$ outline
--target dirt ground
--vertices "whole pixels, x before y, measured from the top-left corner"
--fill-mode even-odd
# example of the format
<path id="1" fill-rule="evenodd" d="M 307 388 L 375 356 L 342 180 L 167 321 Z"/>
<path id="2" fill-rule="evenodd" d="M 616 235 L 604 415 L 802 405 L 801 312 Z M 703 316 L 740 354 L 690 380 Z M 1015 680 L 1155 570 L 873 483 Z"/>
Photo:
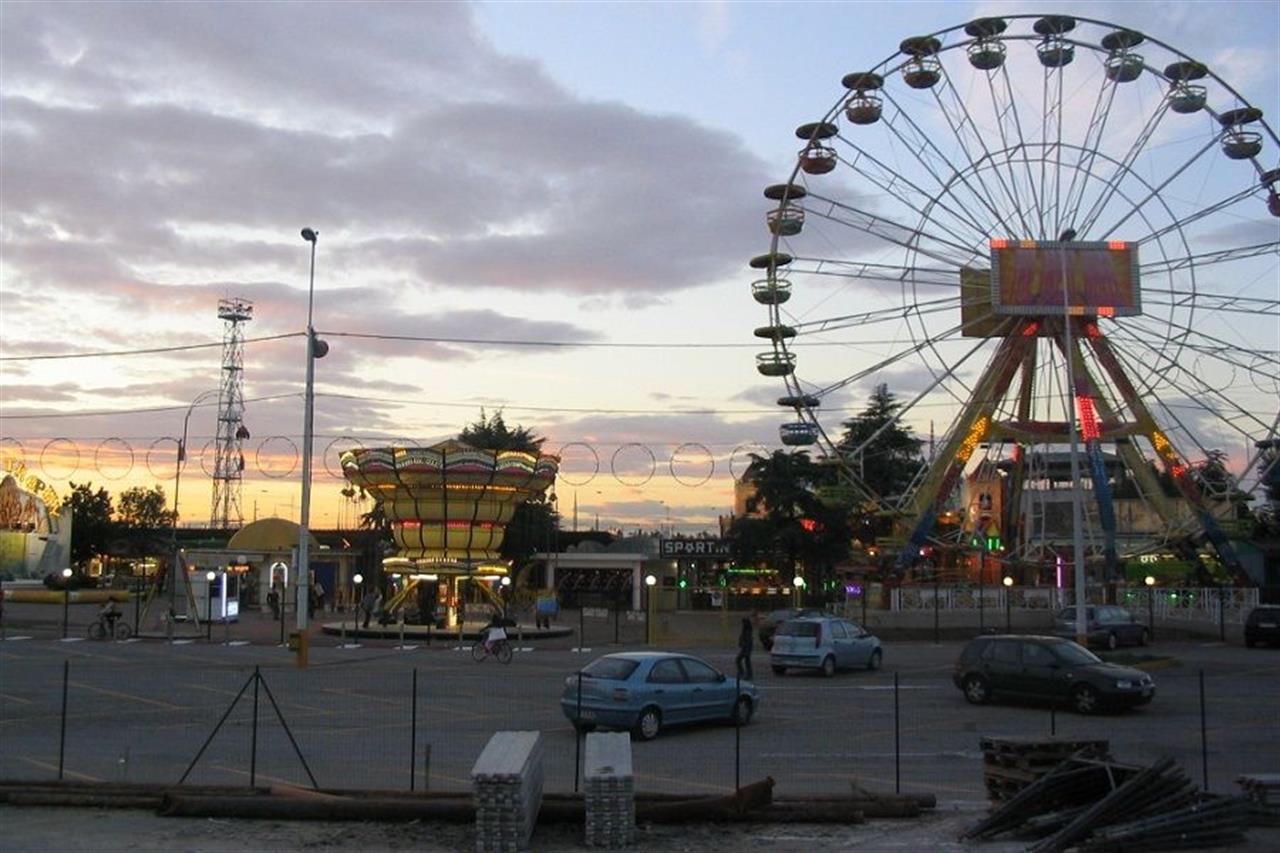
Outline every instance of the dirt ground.
<path id="1" fill-rule="evenodd" d="M 412 850 L 418 853 L 453 853 L 474 849 L 474 832 L 470 825 L 406 823 L 298 822 L 160 817 L 143 810 L 13 807 L 0 805 L 0 852 L 13 853 L 270 853 L 277 851 L 321 851 L 325 853 L 375 853 Z M 635 850 L 661 852 L 722 850 L 794 853 L 831 850 L 1001 853 L 1025 850 L 1025 842 L 1010 841 L 963 843 L 956 840 L 959 833 L 983 814 L 980 804 L 957 803 L 911 820 L 877 820 L 854 826 L 790 824 L 694 825 L 645 825 L 638 828 Z M 553 826 L 536 829 L 529 853 L 562 853 L 584 850 L 581 827 Z M 1280 849 L 1280 828 L 1252 829 L 1247 844 L 1223 849 L 1243 853 L 1263 853 Z"/>
<path id="2" fill-rule="evenodd" d="M 273 853 L 277 851 L 323 851 L 327 853 L 368 853 L 412 850 L 421 853 L 451 853 L 474 849 L 474 831 L 470 825 L 405 823 L 401 824 L 164 818 L 142 810 L 18 807 L 0 806 L 0 849 L 6 853 L 114 853 Z M 941 809 L 920 819 L 875 821 L 855 826 L 821 825 L 647 825 L 638 827 L 636 851 L 768 850 L 777 853 L 823 850 L 906 851 L 958 851 L 970 848 L 955 841 L 955 836 L 980 813 L 974 809 Z M 584 850 L 581 827 L 549 826 L 536 829 L 530 847 L 531 853 L 558 853 Z M 997 853 L 1022 849 L 1020 844 L 982 844 L 981 850 Z"/>

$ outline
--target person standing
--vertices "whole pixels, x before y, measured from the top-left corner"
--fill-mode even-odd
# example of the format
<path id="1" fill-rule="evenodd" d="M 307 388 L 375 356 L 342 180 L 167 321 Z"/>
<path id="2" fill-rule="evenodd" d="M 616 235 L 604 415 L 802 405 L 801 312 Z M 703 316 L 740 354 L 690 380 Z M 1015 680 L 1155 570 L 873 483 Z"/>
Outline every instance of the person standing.
<path id="1" fill-rule="evenodd" d="M 272 615 L 273 621 L 279 621 L 280 617 L 280 595 L 275 585 L 272 585 L 268 592 L 267 599 Z"/>
<path id="2" fill-rule="evenodd" d="M 743 617 L 741 621 L 741 629 L 738 641 L 738 653 L 735 660 L 738 679 L 753 680 L 753 675 L 751 658 L 754 642 L 754 632 L 750 618 Z"/>

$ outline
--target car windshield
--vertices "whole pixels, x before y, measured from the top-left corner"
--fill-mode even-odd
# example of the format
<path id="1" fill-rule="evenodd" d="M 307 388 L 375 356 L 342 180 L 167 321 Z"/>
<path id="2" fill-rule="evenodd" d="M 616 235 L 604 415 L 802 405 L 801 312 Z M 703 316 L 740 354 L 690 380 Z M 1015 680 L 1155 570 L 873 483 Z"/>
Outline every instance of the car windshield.
<path id="1" fill-rule="evenodd" d="M 769 613 L 765 619 L 766 622 L 777 623 L 781 623 L 794 617 L 794 610 L 778 610 Z"/>
<path id="2" fill-rule="evenodd" d="M 627 659 L 603 657 L 596 660 L 587 665 L 582 671 L 584 677 L 609 680 L 626 680 L 634 671 L 638 665 L 636 661 Z"/>
<path id="3" fill-rule="evenodd" d="M 1059 660 L 1072 665 L 1080 665 L 1101 662 L 1101 659 L 1083 647 L 1073 642 L 1053 644 L 1052 651 Z"/>
<path id="4" fill-rule="evenodd" d="M 813 637 L 818 635 L 820 626 L 818 622 L 798 621 L 789 621 L 782 625 L 778 632 L 779 635 L 786 636 L 790 636 Z"/>

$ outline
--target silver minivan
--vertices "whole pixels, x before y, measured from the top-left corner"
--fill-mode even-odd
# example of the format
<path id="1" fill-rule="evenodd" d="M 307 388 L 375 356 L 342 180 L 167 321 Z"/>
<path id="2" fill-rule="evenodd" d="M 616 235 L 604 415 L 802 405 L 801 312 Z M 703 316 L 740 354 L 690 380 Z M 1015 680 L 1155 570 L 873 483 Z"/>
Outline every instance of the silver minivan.
<path id="1" fill-rule="evenodd" d="M 880 640 L 852 621 L 834 617 L 804 617 L 783 622 L 774 637 L 774 643 L 770 653 L 770 663 L 774 674 L 783 675 L 790 668 L 820 670 L 826 678 L 833 676 L 838 669 L 864 668 L 874 670 L 880 667 L 883 656 Z"/>

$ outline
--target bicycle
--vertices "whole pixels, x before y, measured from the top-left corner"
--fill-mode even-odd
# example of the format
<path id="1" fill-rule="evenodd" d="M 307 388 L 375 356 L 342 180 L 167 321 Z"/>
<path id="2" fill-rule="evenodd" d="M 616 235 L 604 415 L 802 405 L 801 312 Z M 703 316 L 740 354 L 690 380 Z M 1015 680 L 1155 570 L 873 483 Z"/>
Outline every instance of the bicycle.
<path id="1" fill-rule="evenodd" d="M 491 656 L 496 658 L 500 663 L 509 664 L 513 656 L 513 650 L 508 639 L 500 639 L 487 646 L 484 640 L 477 641 L 471 648 L 471 653 L 474 660 L 480 662 Z"/>
<path id="2" fill-rule="evenodd" d="M 116 620 L 114 626 L 110 626 L 106 617 L 100 615 L 96 621 L 89 625 L 87 631 L 88 637 L 93 640 L 104 640 L 111 638 L 118 640 L 126 640 L 132 636 L 132 629 L 130 625 L 121 619 Z"/>

